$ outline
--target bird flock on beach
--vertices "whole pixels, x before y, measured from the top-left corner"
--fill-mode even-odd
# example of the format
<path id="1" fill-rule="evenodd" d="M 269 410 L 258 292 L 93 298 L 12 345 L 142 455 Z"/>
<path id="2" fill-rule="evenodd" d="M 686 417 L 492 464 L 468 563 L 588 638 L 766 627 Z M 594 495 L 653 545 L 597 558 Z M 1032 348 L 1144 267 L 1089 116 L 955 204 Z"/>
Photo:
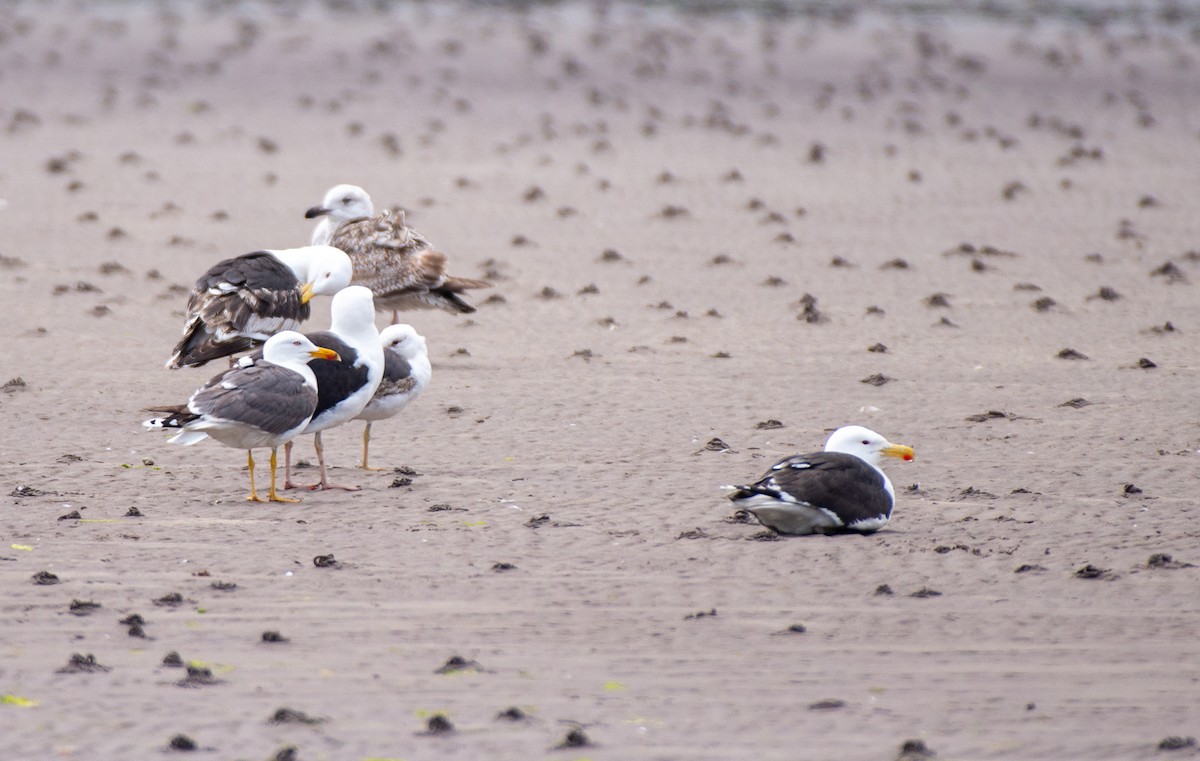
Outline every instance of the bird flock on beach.
<path id="1" fill-rule="evenodd" d="M 450 277 L 446 272 L 447 257 L 405 224 L 403 213 L 375 213 L 369 194 L 357 186 L 337 185 L 306 216 L 321 217 L 309 246 L 282 250 L 260 250 L 218 262 L 199 277 L 189 296 L 182 336 L 165 365 L 169 368 L 198 367 L 228 357 L 229 368 L 208 381 L 183 404 L 149 408 L 162 416 L 145 421 L 146 428 L 177 430 L 169 441 L 187 446 L 208 438 L 248 452 L 251 501 L 297 502 L 278 493 L 276 481 L 277 448 L 285 446 L 284 490 L 300 487 L 291 479 L 291 446 L 295 438 L 312 433 L 321 476 L 309 489 L 359 489 L 330 482 L 320 432 L 356 419 L 365 421 L 361 468 L 369 469 L 370 424 L 395 416 L 424 390 L 432 376 L 426 341 L 411 325 L 399 323 L 400 310 L 439 308 L 458 314 L 476 311 L 461 295 L 467 289 L 487 287 L 487 282 Z M 310 300 L 316 295 L 332 295 L 330 330 L 303 334 L 295 332 L 311 314 Z M 270 448 L 271 481 L 266 501 L 257 493 L 253 457 L 254 448 Z M 392 311 L 393 323 L 380 333 L 375 322 L 376 310 Z"/>
<path id="2" fill-rule="evenodd" d="M 448 257 L 407 224 L 403 210 L 376 213 L 370 197 L 360 186 L 341 184 L 328 189 L 320 205 L 308 209 L 304 217 L 318 220 L 307 247 L 258 251 L 220 261 L 202 274 L 189 295 L 182 335 L 166 363 L 167 368 L 197 367 L 228 357 L 229 368 L 208 380 L 183 404 L 148 408 L 161 416 L 145 421 L 145 427 L 178 431 L 169 441 L 188 447 L 208 438 L 247 452 L 251 501 L 298 502 L 277 489 L 277 449 L 285 447 L 283 489 L 360 489 L 330 481 L 321 432 L 354 420 L 365 421 L 360 468 L 368 470 L 371 423 L 394 417 L 423 391 L 433 375 L 425 339 L 410 325 L 399 322 L 402 310 L 438 309 L 458 315 L 476 312 L 464 292 L 491 286 L 485 281 L 456 277 L 447 273 Z M 849 425 L 832 432 L 822 451 L 783 458 L 755 483 L 725 487 L 735 509 L 781 535 L 872 533 L 889 523 L 895 503 L 895 490 L 880 465 L 886 456 L 911 461 L 914 451 L 862 426 Z M 291 453 L 294 439 L 311 433 L 320 471 L 317 483 L 301 486 L 292 480 Z M 303 334 L 297 330 L 311 315 L 311 300 L 317 295 L 331 295 L 331 329 Z M 253 449 L 270 448 L 270 484 L 265 501 L 257 492 Z M 391 312 L 392 323 L 381 332 L 376 326 L 376 311 Z"/>

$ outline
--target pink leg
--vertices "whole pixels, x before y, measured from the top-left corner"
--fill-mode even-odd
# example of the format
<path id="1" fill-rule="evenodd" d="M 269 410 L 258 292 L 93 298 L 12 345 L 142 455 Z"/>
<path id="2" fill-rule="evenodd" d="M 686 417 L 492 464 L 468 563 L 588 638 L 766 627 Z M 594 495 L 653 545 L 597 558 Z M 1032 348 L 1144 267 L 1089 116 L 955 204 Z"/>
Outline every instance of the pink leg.
<path id="1" fill-rule="evenodd" d="M 349 491 L 356 491 L 361 490 L 361 486 L 348 486 L 330 483 L 327 478 L 326 466 L 323 455 L 323 449 L 320 431 L 314 435 L 314 445 L 318 457 L 320 474 L 320 479 L 319 483 L 305 488 L 325 490 L 337 488 Z"/>
<path id="2" fill-rule="evenodd" d="M 293 442 L 290 441 L 285 444 L 285 476 L 283 486 L 283 490 L 303 488 L 291 480 L 290 471 L 290 465 Z"/>

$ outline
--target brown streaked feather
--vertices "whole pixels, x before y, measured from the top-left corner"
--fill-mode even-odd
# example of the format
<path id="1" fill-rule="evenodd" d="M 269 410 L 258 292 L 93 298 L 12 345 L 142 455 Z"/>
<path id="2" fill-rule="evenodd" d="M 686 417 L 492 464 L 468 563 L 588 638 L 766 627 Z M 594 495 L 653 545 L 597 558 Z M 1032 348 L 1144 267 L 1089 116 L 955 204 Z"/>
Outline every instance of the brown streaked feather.
<path id="1" fill-rule="evenodd" d="M 255 252 L 219 262 L 197 280 L 188 300 L 187 315 L 182 337 L 168 361 L 168 367 L 200 366 L 211 360 L 245 351 L 279 331 L 296 327 L 310 315 L 310 307 L 302 300 L 299 282 L 294 273 L 269 252 Z"/>
<path id="2" fill-rule="evenodd" d="M 408 393 L 416 386 L 416 379 L 411 377 L 406 377 L 399 379 L 390 379 L 386 377 L 381 382 L 375 394 L 376 397 L 393 396 Z"/>
<path id="3" fill-rule="evenodd" d="M 401 311 L 419 308 L 437 308 L 456 313 L 474 312 L 475 308 L 457 295 L 466 289 L 490 287 L 488 282 L 448 276 L 446 272 L 447 256 L 433 248 L 429 241 L 405 224 L 404 213 L 386 211 L 372 217 L 346 221 L 339 226 L 332 236 L 330 244 L 345 251 L 351 258 L 354 268 L 353 284 L 365 286 L 373 292 L 378 311 Z"/>

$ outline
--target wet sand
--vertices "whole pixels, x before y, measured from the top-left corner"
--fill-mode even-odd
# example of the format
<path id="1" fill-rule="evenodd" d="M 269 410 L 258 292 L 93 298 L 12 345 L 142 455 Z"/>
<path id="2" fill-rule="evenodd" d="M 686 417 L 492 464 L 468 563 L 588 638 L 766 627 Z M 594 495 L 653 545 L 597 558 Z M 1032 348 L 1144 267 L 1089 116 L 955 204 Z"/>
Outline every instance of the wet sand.
<path id="1" fill-rule="evenodd" d="M 13 3 L 1 9 L 0 306 L 7 350 L 0 352 L 0 508 L 6 540 L 0 545 L 0 757 L 19 759 L 147 759 L 194 742 L 204 757 L 330 759 L 897 759 L 1094 759 L 1195 758 L 1197 587 L 1197 296 L 1197 19 L 1147 15 L 1143 24 L 852 13 L 762 17 L 609 6 L 400 5 L 384 12 L 348 4 L 94 5 Z M 453 273 L 491 280 L 475 315 L 407 314 L 430 344 L 434 381 L 417 403 L 372 431 L 375 474 L 356 470 L 361 423 L 325 432 L 332 477 L 363 491 L 307 493 L 299 506 L 247 504 L 245 454 L 210 442 L 184 449 L 141 427 L 143 407 L 180 401 L 219 368 L 165 371 L 192 281 L 219 258 L 308 242 L 304 211 L 340 182 L 359 184 L 448 253 Z M 755 480 L 777 458 L 819 448 L 830 428 L 858 422 L 915 448 L 917 460 L 886 466 L 899 493 L 893 522 L 875 535 L 776 539 L 736 519 L 719 486 Z M 316 299 L 311 330 L 328 326 L 328 298 Z"/>

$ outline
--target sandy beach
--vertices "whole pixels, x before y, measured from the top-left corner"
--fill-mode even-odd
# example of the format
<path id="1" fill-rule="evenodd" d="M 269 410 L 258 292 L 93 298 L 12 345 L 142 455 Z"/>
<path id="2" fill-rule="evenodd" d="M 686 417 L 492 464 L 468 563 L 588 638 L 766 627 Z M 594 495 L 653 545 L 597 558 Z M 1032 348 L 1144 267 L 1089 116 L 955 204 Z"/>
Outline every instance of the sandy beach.
<path id="1" fill-rule="evenodd" d="M 0 416 L 0 758 L 7 759 L 457 759 L 656 760 L 1183 759 L 1200 757 L 1200 551 L 1197 508 L 1200 135 L 1200 15 L 1186 6 L 1115 12 L 922 13 L 885 3 L 703 12 L 620 4 L 247 3 L 6 3 L 0 7 Z M 324 432 L 332 476 L 363 490 L 306 492 L 298 505 L 246 503 L 245 453 L 209 442 L 185 449 L 142 427 L 146 407 L 180 402 L 223 366 L 167 371 L 193 281 L 220 258 L 307 244 L 314 224 L 303 216 L 336 183 L 360 184 L 448 254 L 452 273 L 490 281 L 471 316 L 420 310 L 403 315 L 428 340 L 434 379 L 418 401 L 372 430 L 373 473 L 358 470 L 361 422 Z M 892 522 L 872 536 L 778 537 L 736 517 L 720 486 L 752 482 L 781 457 L 819 449 L 832 428 L 857 422 L 916 449 L 916 460 L 886 465 L 898 495 Z M 302 480 L 316 480 L 309 437 L 297 441 Z M 328 327 L 329 297 L 317 297 L 308 330 Z"/>

